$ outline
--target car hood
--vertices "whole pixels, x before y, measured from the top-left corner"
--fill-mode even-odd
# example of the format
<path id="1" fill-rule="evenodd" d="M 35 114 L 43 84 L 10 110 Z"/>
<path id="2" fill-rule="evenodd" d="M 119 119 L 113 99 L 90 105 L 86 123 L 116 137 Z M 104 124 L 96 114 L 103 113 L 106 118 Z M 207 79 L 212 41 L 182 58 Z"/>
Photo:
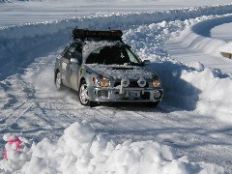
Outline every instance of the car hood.
<path id="1" fill-rule="evenodd" d="M 117 80 L 126 79 L 133 80 L 137 80 L 141 78 L 143 78 L 147 80 L 154 78 L 156 75 L 144 69 L 146 68 L 138 66 L 122 65 L 100 65 L 92 64 L 90 65 L 86 65 L 87 69 L 93 73 L 95 73 L 111 79 Z"/>

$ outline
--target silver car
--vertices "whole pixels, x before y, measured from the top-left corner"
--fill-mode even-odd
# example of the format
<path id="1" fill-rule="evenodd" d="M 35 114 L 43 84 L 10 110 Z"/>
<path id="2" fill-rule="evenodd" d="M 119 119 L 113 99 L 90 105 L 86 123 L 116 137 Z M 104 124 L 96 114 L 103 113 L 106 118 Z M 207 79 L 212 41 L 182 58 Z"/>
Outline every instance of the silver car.
<path id="1" fill-rule="evenodd" d="M 148 71 L 146 68 L 147 61 L 142 62 L 137 55 L 132 52 L 130 47 L 122 41 L 122 31 L 94 31 L 75 29 L 73 32 L 74 41 L 57 57 L 55 65 L 55 84 L 57 89 L 60 90 L 65 86 L 78 91 L 78 97 L 81 104 L 84 105 L 92 106 L 97 103 L 110 102 L 138 102 L 151 104 L 155 106 L 162 100 L 163 95 L 163 91 L 160 80 L 158 75 Z"/>

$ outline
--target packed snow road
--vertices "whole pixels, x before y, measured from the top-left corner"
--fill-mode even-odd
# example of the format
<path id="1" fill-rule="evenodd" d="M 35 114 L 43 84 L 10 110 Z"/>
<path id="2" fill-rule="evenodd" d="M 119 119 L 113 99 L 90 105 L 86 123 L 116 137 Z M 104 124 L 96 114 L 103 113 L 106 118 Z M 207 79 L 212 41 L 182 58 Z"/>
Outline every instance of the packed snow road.
<path id="1" fill-rule="evenodd" d="M 51 140 L 50 144 L 42 141 L 40 147 L 35 147 L 33 157 L 42 149 L 57 149 L 66 152 L 65 148 L 71 148 L 65 145 L 55 143 L 63 133 L 64 129 L 77 121 L 79 125 L 72 125 L 66 132 L 62 141 L 68 141 L 70 137 L 76 139 L 71 132 L 76 132 L 81 137 L 87 135 L 83 142 L 74 139 L 74 145 L 84 149 L 86 141 L 93 147 L 92 134 L 102 135 L 104 140 L 108 142 L 112 139 L 116 145 L 130 140 L 134 142 L 147 142 L 142 145 L 128 143 L 123 145 L 124 151 L 118 147 L 120 152 L 132 152 L 130 146 L 146 148 L 148 139 L 162 147 L 155 146 L 160 153 L 170 153 L 175 157 L 167 160 L 167 165 L 171 161 L 176 168 L 176 173 L 204 173 L 231 173 L 232 142 L 231 137 L 231 119 L 232 113 L 230 109 L 232 102 L 228 97 L 232 90 L 232 82 L 230 74 L 212 70 L 207 68 L 208 64 L 201 61 L 202 55 L 206 54 L 200 53 L 201 57 L 184 65 L 170 58 L 164 45 L 170 36 L 176 38 L 182 30 L 199 22 L 225 16 L 232 10 L 231 6 L 219 7 L 202 9 L 173 11 L 150 14 L 136 14 L 67 20 L 55 23 L 22 26 L 2 29 L 0 33 L 1 41 L 0 52 L 2 53 L 0 69 L 0 116 L 0 132 L 2 136 L 8 133 L 32 139 L 37 143 L 46 137 Z M 125 42 L 131 45 L 143 59 L 149 58 L 153 61 L 149 68 L 160 73 L 166 95 L 162 104 L 157 108 L 152 108 L 131 105 L 101 106 L 90 108 L 81 106 L 77 100 L 77 93 L 67 89 L 61 92 L 57 92 L 53 83 L 53 72 L 55 57 L 70 39 L 70 30 L 77 25 L 81 27 L 100 28 L 105 29 L 109 27 L 123 29 Z M 32 159 L 30 164 L 24 163 L 31 160 L 31 155 L 24 153 L 30 157 L 20 165 L 13 161 L 11 166 L 2 161 L 0 166 L 12 172 L 25 172 L 25 165 L 29 169 L 34 167 L 36 174 L 35 164 L 40 164 L 51 173 L 68 171 L 68 169 L 60 169 L 54 170 L 62 153 L 57 156 L 47 155 L 39 156 L 44 160 L 54 160 L 54 165 L 41 163 Z M 170 166 L 162 165 L 165 161 L 160 158 L 162 167 L 152 168 L 150 171 L 167 172 Z M 84 154 L 75 150 L 64 154 L 72 154 L 77 158 Z M 99 151 L 103 153 L 104 146 L 99 142 L 93 141 L 103 148 Z M 224 62 L 220 68 L 221 71 L 229 64 Z M 184 156 L 189 159 L 184 162 L 178 159 Z M 89 124 L 81 125 L 83 120 Z M 127 161 L 128 168 L 133 165 Z M 93 158 L 97 163 L 102 160 Z M 1 149 L 5 142 L 1 140 Z M 80 128 L 87 131 L 81 133 Z M 224 14 L 218 9 L 224 9 Z M 91 152 L 93 156 L 98 152 Z M 129 173 L 120 169 L 119 171 Z M 104 152 L 108 158 L 108 153 Z"/>

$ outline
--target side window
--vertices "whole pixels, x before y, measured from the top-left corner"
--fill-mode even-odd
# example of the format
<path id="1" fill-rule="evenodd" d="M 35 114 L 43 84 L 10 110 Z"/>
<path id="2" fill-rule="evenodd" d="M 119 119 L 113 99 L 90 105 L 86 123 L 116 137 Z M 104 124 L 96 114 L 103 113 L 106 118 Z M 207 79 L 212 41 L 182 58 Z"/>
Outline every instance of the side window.
<path id="1" fill-rule="evenodd" d="M 75 50 L 74 46 L 72 45 L 66 49 L 64 53 L 64 57 L 67 59 L 70 59 L 72 57 L 72 53 L 74 49 Z"/>
<path id="2" fill-rule="evenodd" d="M 81 54 L 82 50 L 82 46 L 81 43 L 75 43 L 73 44 L 69 47 L 68 48 L 64 53 L 64 57 L 67 59 L 73 58 L 77 58 L 80 62 L 82 59 L 82 52 Z"/>
<path id="3" fill-rule="evenodd" d="M 64 57 L 69 47 L 67 47 L 62 51 L 61 55 Z"/>

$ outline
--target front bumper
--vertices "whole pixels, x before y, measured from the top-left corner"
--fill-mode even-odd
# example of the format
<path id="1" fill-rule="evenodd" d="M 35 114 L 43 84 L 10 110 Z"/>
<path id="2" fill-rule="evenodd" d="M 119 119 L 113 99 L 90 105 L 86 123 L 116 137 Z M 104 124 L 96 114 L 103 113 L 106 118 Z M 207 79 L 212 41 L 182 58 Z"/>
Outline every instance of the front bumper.
<path id="1" fill-rule="evenodd" d="M 88 92 L 90 101 L 99 102 L 157 102 L 162 100 L 163 96 L 163 89 L 159 88 L 158 89 L 150 88 L 124 88 L 120 89 L 116 88 L 102 88 L 90 86 L 89 88 L 88 86 Z"/>

